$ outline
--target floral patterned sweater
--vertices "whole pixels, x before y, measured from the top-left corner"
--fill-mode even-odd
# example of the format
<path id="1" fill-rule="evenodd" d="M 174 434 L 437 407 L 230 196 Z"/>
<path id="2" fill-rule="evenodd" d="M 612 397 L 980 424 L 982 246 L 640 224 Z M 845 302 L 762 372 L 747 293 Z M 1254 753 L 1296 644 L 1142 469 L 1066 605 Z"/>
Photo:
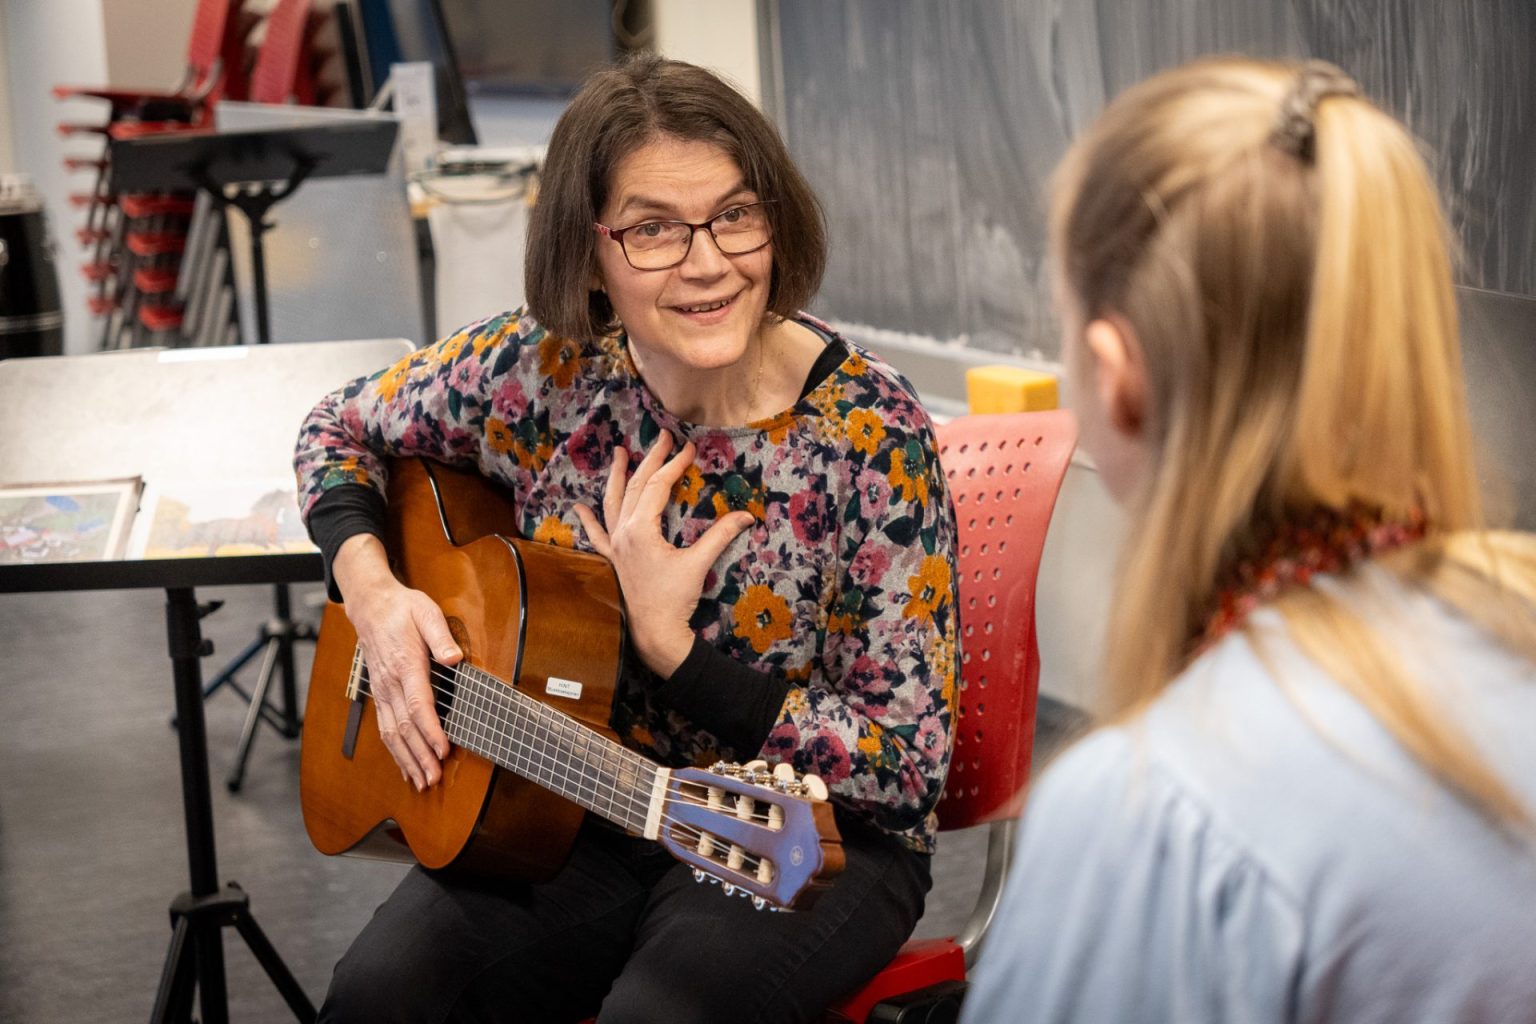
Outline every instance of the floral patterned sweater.
<path id="1" fill-rule="evenodd" d="M 637 374 L 622 334 L 586 346 L 554 335 L 519 310 L 476 323 L 324 398 L 302 426 L 295 457 L 301 503 L 306 519 L 326 491 L 358 483 L 383 493 L 387 456 L 420 455 L 477 469 L 511 488 L 524 536 L 562 546 L 588 548 L 574 505 L 599 509 L 614 446 L 643 453 L 665 429 L 697 446 L 696 462 L 677 486 L 661 527 L 673 543 L 691 545 L 722 513 L 749 509 L 758 523 L 735 539 L 707 578 L 692 624 L 699 639 L 740 663 L 787 680 L 781 705 L 761 750 L 736 750 L 668 703 L 659 680 L 635 660 L 625 665 L 612 722 L 625 744 L 672 766 L 758 756 L 822 776 L 837 803 L 922 851 L 933 850 L 934 815 L 950 759 L 958 649 L 954 515 L 939 465 L 931 423 L 908 383 L 879 358 L 851 344 L 842 363 L 785 412 L 740 428 L 704 427 L 683 422 L 663 408 Z"/>

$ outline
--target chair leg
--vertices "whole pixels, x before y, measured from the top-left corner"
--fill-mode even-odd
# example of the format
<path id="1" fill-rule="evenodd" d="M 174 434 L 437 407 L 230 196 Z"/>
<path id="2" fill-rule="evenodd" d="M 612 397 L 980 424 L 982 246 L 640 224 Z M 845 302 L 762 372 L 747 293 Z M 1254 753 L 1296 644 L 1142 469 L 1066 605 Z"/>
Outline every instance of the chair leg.
<path id="1" fill-rule="evenodd" d="M 226 780 L 226 786 L 230 792 L 238 792 L 241 787 L 247 759 L 266 703 L 268 691 L 277 668 L 282 639 L 275 636 L 267 640 L 256 682 L 253 688 L 234 760 Z"/>
<path id="2" fill-rule="evenodd" d="M 989 826 L 987 855 L 982 887 L 976 906 L 955 942 L 963 949 L 967 969 L 973 967 L 979 955 L 983 940 L 1001 902 L 1002 892 L 1013 854 L 1013 842 L 1017 827 L 1015 818 L 991 822 Z"/>

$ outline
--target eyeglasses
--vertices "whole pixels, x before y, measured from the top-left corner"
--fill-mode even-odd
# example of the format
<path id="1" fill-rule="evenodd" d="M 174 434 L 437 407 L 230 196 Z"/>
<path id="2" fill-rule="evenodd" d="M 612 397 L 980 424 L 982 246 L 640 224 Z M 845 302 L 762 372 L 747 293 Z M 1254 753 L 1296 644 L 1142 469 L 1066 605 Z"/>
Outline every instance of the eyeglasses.
<path id="1" fill-rule="evenodd" d="M 707 229 L 721 253 L 731 256 L 748 254 L 766 246 L 772 238 L 771 226 L 765 207 L 775 200 L 765 200 L 728 209 L 706 222 L 694 224 L 675 220 L 652 220 L 622 228 L 614 228 L 598 223 L 593 226 L 598 233 L 619 243 L 627 261 L 635 269 L 644 271 L 668 269 L 682 263 L 688 256 L 696 231 Z"/>

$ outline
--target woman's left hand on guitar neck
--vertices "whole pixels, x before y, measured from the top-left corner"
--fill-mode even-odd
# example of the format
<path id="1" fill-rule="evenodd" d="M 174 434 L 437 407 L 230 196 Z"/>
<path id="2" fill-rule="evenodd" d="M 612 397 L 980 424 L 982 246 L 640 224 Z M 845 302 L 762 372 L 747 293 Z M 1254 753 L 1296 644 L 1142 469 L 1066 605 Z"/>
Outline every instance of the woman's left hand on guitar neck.
<path id="1" fill-rule="evenodd" d="M 628 471 L 629 453 L 616 447 L 604 497 L 603 521 L 585 504 L 574 508 L 594 549 L 613 563 L 624 598 L 629 634 L 642 661 L 663 680 L 671 676 L 689 654 L 695 639 L 689 621 L 698 603 L 709 570 L 734 539 L 756 521 L 749 512 L 734 512 L 722 518 L 689 547 L 676 547 L 661 534 L 661 518 L 675 486 L 694 461 L 695 449 L 690 441 L 669 460 L 675 441 L 665 430 L 631 475 Z"/>

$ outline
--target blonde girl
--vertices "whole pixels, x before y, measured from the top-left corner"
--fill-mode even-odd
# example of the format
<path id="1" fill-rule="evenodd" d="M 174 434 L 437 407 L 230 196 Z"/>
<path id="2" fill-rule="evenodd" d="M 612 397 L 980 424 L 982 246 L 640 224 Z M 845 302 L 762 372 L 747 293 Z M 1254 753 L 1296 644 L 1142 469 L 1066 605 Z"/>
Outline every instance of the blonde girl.
<path id="1" fill-rule="evenodd" d="M 1336 68 L 1227 58 L 1201 61 L 1154 77 L 1119 97 L 1065 159 L 1054 194 L 1052 232 L 1065 353 L 1084 444 L 1131 521 L 1106 634 L 1110 722 L 1062 758 L 1031 796 L 1009 890 L 967 1006 L 967 1021 L 1536 1021 L 1536 539 L 1486 528 L 1464 398 L 1447 232 L 1432 183 L 1411 137 Z"/>

